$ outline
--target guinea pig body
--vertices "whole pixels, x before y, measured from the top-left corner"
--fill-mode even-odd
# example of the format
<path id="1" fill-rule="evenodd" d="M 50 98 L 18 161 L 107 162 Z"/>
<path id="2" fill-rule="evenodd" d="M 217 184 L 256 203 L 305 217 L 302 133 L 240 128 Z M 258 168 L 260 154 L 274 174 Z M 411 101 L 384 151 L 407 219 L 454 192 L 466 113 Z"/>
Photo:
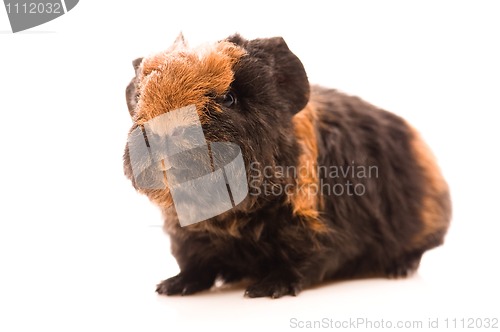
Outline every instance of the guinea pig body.
<path id="1" fill-rule="evenodd" d="M 136 76 L 127 89 L 127 101 L 134 123 L 131 132 L 156 116 L 187 105 L 195 105 L 206 138 L 208 142 L 228 141 L 238 144 L 243 155 L 249 186 L 247 198 L 234 208 L 208 220 L 181 228 L 169 189 L 143 189 L 134 178 L 128 144 L 124 156 L 125 172 L 137 190 L 145 194 L 161 208 L 165 220 L 164 229 L 170 236 L 173 253 L 180 267 L 180 274 L 157 284 L 159 294 L 190 294 L 211 288 L 218 277 L 227 283 L 249 278 L 251 282 L 244 294 L 250 297 L 295 295 L 304 288 L 327 280 L 376 276 L 402 277 L 416 270 L 425 251 L 442 244 L 452 214 L 448 188 L 430 151 L 416 131 L 400 117 L 380 109 L 358 98 L 330 89 L 310 85 L 302 64 L 281 38 L 246 40 L 237 34 L 206 48 L 189 50 L 181 37 L 168 51 L 134 62 Z"/>

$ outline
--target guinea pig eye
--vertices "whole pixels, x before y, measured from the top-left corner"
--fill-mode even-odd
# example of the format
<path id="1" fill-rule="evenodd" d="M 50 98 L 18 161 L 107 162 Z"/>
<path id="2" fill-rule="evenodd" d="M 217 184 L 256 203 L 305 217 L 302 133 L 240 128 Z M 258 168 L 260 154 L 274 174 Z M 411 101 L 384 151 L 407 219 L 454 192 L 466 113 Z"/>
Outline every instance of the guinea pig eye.
<path id="1" fill-rule="evenodd" d="M 233 92 L 229 92 L 223 96 L 221 102 L 222 106 L 226 107 L 230 107 L 235 105 L 237 101 L 235 94 Z"/>

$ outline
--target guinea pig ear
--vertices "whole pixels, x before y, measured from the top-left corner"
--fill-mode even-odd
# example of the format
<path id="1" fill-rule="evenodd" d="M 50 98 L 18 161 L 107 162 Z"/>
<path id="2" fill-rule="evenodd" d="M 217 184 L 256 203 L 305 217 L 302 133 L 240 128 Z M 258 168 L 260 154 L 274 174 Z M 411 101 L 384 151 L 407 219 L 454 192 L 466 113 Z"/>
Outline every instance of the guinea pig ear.
<path id="1" fill-rule="evenodd" d="M 138 94 L 138 81 L 137 76 L 140 64 L 142 63 L 143 58 L 136 58 L 132 63 L 133 67 L 135 71 L 135 75 L 133 79 L 131 80 L 126 89 L 126 100 L 128 109 L 131 116 L 132 117 L 134 116 L 137 103 L 139 95 Z"/>
<path id="2" fill-rule="evenodd" d="M 282 94 L 286 99 L 291 102 L 293 107 L 292 110 L 297 112 L 303 109 L 309 101 L 310 87 L 306 72 L 302 63 L 299 59 L 288 47 L 283 38 L 279 37 L 264 39 L 261 46 L 274 56 L 274 66 L 278 92 Z"/>
<path id="3" fill-rule="evenodd" d="M 230 37 L 232 41 L 243 46 L 256 56 L 261 57 L 262 50 L 269 57 L 268 64 L 274 69 L 273 74 L 275 77 L 277 85 L 277 92 L 287 101 L 291 104 L 291 110 L 295 113 L 303 109 L 309 100 L 310 88 L 309 82 L 303 65 L 299 59 L 288 47 L 283 38 L 278 37 L 262 39 L 258 39 L 247 41 L 237 34 Z"/>

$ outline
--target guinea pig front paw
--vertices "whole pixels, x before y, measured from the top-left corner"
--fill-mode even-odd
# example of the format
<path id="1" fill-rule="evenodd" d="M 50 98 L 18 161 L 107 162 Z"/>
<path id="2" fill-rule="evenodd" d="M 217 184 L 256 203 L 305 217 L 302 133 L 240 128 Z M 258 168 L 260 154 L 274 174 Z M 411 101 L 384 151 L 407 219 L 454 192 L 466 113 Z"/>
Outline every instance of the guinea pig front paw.
<path id="1" fill-rule="evenodd" d="M 249 286 L 244 293 L 245 297 L 253 298 L 260 297 L 270 297 L 274 299 L 279 298 L 286 295 L 290 295 L 294 296 L 298 295 L 302 288 L 300 282 L 294 280 L 290 280 L 287 278 L 283 279 L 276 276 L 269 276 Z"/>
<path id="2" fill-rule="evenodd" d="M 422 252 L 416 252 L 404 256 L 399 259 L 394 261 L 388 265 L 385 272 L 387 277 L 393 279 L 401 278 L 405 278 L 413 274 L 418 268 L 421 260 Z"/>
<path id="3" fill-rule="evenodd" d="M 177 275 L 161 282 L 157 285 L 156 290 L 157 293 L 163 295 L 188 295 L 208 289 L 212 287 L 214 283 L 214 277 L 202 274 L 200 275 L 185 274 L 181 272 Z"/>

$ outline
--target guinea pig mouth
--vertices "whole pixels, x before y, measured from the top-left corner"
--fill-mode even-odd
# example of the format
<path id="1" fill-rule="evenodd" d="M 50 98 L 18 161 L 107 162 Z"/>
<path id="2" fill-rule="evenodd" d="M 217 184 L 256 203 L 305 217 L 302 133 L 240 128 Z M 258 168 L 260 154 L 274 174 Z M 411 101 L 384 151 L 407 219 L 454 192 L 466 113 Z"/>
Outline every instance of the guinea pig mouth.
<path id="1" fill-rule="evenodd" d="M 210 158 L 210 154 L 207 146 L 201 146 L 172 155 L 162 160 L 162 168 L 166 174 L 167 180 L 170 186 L 177 185 L 203 176 L 211 172 L 213 172 L 214 168 L 212 159 Z"/>
<path id="2" fill-rule="evenodd" d="M 204 146 L 201 146 L 172 155 L 165 159 L 165 168 L 164 172 L 180 224 L 184 226 L 204 220 L 228 211 L 243 201 L 248 193 L 248 186 L 245 167 L 239 146 L 229 142 L 211 142 Z"/>

